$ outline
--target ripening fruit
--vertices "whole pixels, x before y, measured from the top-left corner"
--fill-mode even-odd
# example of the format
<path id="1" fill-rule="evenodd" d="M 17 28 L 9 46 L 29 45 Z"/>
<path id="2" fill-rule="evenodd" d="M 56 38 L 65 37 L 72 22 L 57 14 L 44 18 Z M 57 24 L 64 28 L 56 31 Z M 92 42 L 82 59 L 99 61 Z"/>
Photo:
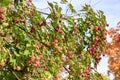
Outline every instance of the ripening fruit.
<path id="1" fill-rule="evenodd" d="M 49 69 L 50 68 L 46 67 L 45 66 L 44 71 L 48 71 Z"/>
<path id="2" fill-rule="evenodd" d="M 88 74 L 89 72 L 89 70 L 87 69 L 85 69 L 84 73 Z"/>
<path id="3" fill-rule="evenodd" d="M 0 9 L 0 14 L 2 14 L 6 11 L 4 9 Z"/>
<path id="4" fill-rule="evenodd" d="M 17 71 L 20 71 L 21 69 L 20 65 L 19 67 L 18 65 L 16 68 Z"/>
<path id="5" fill-rule="evenodd" d="M 99 26 L 95 26 L 94 29 L 95 30 L 97 31 L 99 28 Z"/>
<path id="6" fill-rule="evenodd" d="M 52 45 L 55 45 L 57 43 L 53 42 L 52 41 Z"/>
<path id="7" fill-rule="evenodd" d="M 43 45 L 42 44 L 38 44 L 37 47 L 37 49 L 40 49 Z"/>
<path id="8" fill-rule="evenodd" d="M 58 33 L 62 34 L 64 32 L 60 29 L 59 28 Z"/>
<path id="9" fill-rule="evenodd" d="M 32 0 L 29 0 L 29 2 L 32 2 Z"/>
<path id="10" fill-rule="evenodd" d="M 12 26 L 9 25 L 7 25 L 6 28 L 8 29 Z"/>
<path id="11" fill-rule="evenodd" d="M 29 6 L 32 4 L 29 2 L 25 3 Z"/>
<path id="12" fill-rule="evenodd" d="M 36 61 L 36 63 L 39 67 L 40 64 L 40 61 Z"/>
<path id="13" fill-rule="evenodd" d="M 102 58 L 100 57 L 99 56 L 96 60 L 97 65 L 98 64 Z"/>
<path id="14" fill-rule="evenodd" d="M 58 43 L 58 40 L 56 39 L 53 41 L 56 43 Z"/>
<path id="15" fill-rule="evenodd" d="M 3 15 L 1 15 L 0 18 L 1 20 L 5 20 L 5 16 Z"/>
<path id="16" fill-rule="evenodd" d="M 36 57 L 34 56 L 32 56 L 30 61 L 33 62 L 34 62 L 34 61 Z"/>
<path id="17" fill-rule="evenodd" d="M 21 21 L 17 19 L 13 19 L 13 20 L 15 23 L 19 23 Z"/>
<path id="18" fill-rule="evenodd" d="M 52 43 L 52 45 L 54 45 L 58 43 L 58 40 L 56 38 Z"/>
<path id="19" fill-rule="evenodd" d="M 100 26 L 97 28 L 101 31 L 102 30 L 102 26 Z"/>
<path id="20" fill-rule="evenodd" d="M 68 51 L 67 54 L 70 55 L 72 54 L 72 51 Z"/>
<path id="21" fill-rule="evenodd" d="M 97 37 L 95 37 L 95 41 L 99 41 L 99 38 Z"/>
<path id="22" fill-rule="evenodd" d="M 38 67 L 38 64 L 33 64 L 34 67 Z"/>
<path id="23" fill-rule="evenodd" d="M 75 35 L 73 31 L 71 35 L 74 36 Z"/>
<path id="24" fill-rule="evenodd" d="M 104 36 L 103 39 L 106 40 L 106 36 Z"/>
<path id="25" fill-rule="evenodd" d="M 77 25 L 76 27 L 75 25 L 74 30 L 77 31 L 78 29 Z"/>
<path id="26" fill-rule="evenodd" d="M 57 76 L 54 76 L 55 80 L 57 80 L 61 77 L 59 75 L 55 75 Z"/>
<path id="27" fill-rule="evenodd" d="M 62 59 L 62 62 L 66 62 L 67 60 L 64 56 Z"/>
<path id="28" fill-rule="evenodd" d="M 36 59 L 38 62 L 40 59 L 40 57 L 36 56 L 35 60 Z"/>
<path id="29" fill-rule="evenodd" d="M 60 53 L 56 51 L 54 54 L 57 55 Z"/>
<path id="30" fill-rule="evenodd" d="M 31 29 L 30 33 L 31 32 L 32 34 L 35 30 L 35 26 L 32 26 Z"/>

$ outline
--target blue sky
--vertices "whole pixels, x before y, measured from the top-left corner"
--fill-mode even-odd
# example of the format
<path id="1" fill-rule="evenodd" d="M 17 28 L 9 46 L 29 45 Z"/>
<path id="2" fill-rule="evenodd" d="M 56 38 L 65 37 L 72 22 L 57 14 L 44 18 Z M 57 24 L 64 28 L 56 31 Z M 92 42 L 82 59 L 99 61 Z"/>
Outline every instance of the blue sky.
<path id="1" fill-rule="evenodd" d="M 110 26 L 110 27 L 114 27 L 117 26 L 117 22 L 119 22 L 120 20 L 120 0 L 72 0 L 71 4 L 72 3 L 74 5 L 75 9 L 80 10 L 82 5 L 84 5 L 86 3 L 91 5 L 94 10 L 101 10 L 105 13 L 106 17 L 106 19 L 108 23 Z M 107 66 L 108 58 L 106 57 L 104 57 L 100 63 L 98 67 L 98 70 L 99 72 L 104 74 L 107 75 L 107 74 L 108 66 L 107 68 L 108 64 Z M 47 2 L 48 1 L 53 1 L 60 2 L 60 0 L 33 0 L 33 1 L 37 8 L 41 9 L 46 8 L 48 7 Z M 113 80 L 113 76 L 112 75 L 110 76 L 111 80 Z M 46 9 L 42 10 L 47 12 L 48 10 Z M 64 7 L 66 8 L 65 5 Z"/>

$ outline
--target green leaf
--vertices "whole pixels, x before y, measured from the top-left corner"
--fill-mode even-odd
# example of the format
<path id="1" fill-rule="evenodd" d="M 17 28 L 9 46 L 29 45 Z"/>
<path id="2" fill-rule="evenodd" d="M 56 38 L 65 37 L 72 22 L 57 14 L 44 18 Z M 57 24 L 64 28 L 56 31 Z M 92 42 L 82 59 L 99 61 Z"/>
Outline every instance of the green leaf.
<path id="1" fill-rule="evenodd" d="M 20 56 L 15 50 L 14 53 L 16 56 Z"/>
<path id="2" fill-rule="evenodd" d="M 69 1 L 66 0 L 61 0 L 61 4 L 65 4 Z"/>
<path id="3" fill-rule="evenodd" d="M 0 0 L 0 7 L 5 7 L 9 5 L 9 2 L 10 4 L 12 0 Z"/>
<path id="4" fill-rule="evenodd" d="M 68 6 L 72 13 L 76 13 L 76 11 L 73 6 L 74 5 L 70 4 Z"/>
<path id="5" fill-rule="evenodd" d="M 14 67 L 16 64 L 16 59 L 11 56 L 10 57 L 10 61 L 13 65 Z"/>
<path id="6" fill-rule="evenodd" d="M 54 7 L 52 3 L 48 2 L 48 4 L 53 10 L 53 6 Z"/>
<path id="7" fill-rule="evenodd" d="M 30 53 L 30 51 L 29 50 L 25 50 L 24 53 L 24 55 L 29 55 Z"/>

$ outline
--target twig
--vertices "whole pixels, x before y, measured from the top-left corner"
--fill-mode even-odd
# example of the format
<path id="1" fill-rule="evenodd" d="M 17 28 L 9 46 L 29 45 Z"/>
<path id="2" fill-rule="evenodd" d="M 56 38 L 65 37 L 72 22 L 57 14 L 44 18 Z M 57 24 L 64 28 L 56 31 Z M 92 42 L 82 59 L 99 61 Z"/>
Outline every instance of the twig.
<path id="1" fill-rule="evenodd" d="M 12 70 L 13 75 L 18 79 L 16 80 L 22 80 L 15 74 Z"/>

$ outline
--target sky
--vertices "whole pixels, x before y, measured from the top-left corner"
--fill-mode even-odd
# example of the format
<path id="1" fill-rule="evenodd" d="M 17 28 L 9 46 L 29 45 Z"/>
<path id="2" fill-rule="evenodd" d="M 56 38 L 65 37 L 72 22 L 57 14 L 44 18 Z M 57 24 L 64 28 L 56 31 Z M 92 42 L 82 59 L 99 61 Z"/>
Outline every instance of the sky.
<path id="1" fill-rule="evenodd" d="M 106 17 L 107 22 L 109 25 L 109 27 L 116 27 L 118 22 L 120 21 L 120 0 L 71 0 L 71 2 L 74 6 L 76 10 L 80 10 L 82 5 L 86 4 L 90 4 L 94 10 L 102 10 L 104 13 Z M 46 12 L 48 11 L 47 6 L 48 8 L 47 1 L 53 1 L 60 2 L 60 0 L 33 0 L 33 2 L 39 10 L 42 10 Z M 104 74 L 107 75 L 108 66 L 107 61 L 108 63 L 108 58 L 106 55 L 105 58 L 104 56 L 99 64 L 97 69 L 99 72 Z M 113 80 L 113 75 L 110 75 L 110 79 Z M 65 6 L 63 6 L 65 9 L 65 11 L 67 7 Z M 108 40 L 109 42 L 109 39 Z"/>

